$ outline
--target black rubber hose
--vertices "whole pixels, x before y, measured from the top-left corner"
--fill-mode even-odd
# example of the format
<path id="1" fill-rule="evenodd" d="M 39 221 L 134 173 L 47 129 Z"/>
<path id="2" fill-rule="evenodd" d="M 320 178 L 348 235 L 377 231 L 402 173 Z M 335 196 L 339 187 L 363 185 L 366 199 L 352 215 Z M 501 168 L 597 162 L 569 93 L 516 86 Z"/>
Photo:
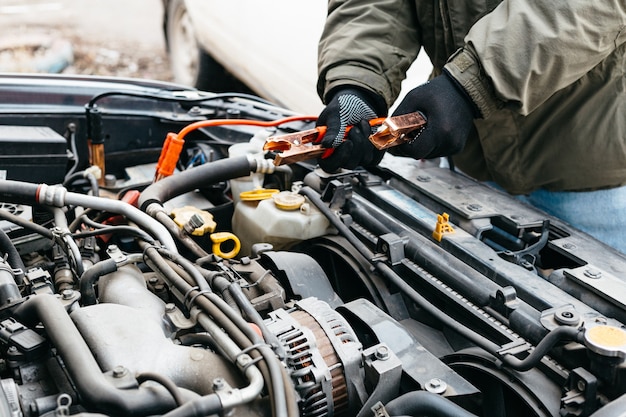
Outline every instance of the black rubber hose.
<path id="1" fill-rule="evenodd" d="M 150 204 L 155 203 L 162 204 L 171 199 L 184 193 L 216 183 L 236 178 L 247 176 L 252 172 L 256 170 L 256 163 L 249 160 L 247 156 L 240 156 L 240 157 L 220 159 L 176 174 L 165 178 L 147 187 L 141 194 L 139 198 L 139 206 L 144 212 Z"/>
<path id="2" fill-rule="evenodd" d="M 584 330 L 566 326 L 561 326 L 552 330 L 540 341 L 532 352 L 528 356 L 521 360 L 511 354 L 500 356 L 500 358 L 504 364 L 518 371 L 526 371 L 536 367 L 544 356 L 555 346 L 563 340 L 575 341 L 580 343 L 584 343 Z"/>
<path id="3" fill-rule="evenodd" d="M 156 382 L 160 384 L 168 390 L 172 396 L 175 401 L 177 406 L 181 406 L 185 402 L 181 392 L 178 386 L 169 378 L 161 374 L 152 372 L 144 372 L 137 375 L 136 376 L 137 381 L 141 384 L 146 381 L 152 381 Z"/>
<path id="4" fill-rule="evenodd" d="M 41 322 L 51 343 L 56 349 L 63 361 L 70 377 L 78 392 L 82 404 L 89 410 L 95 410 L 106 414 L 132 416 L 144 416 L 161 414 L 175 407 L 175 403 L 167 391 L 163 389 L 158 390 L 145 388 L 131 389 L 118 389 L 109 382 L 100 369 L 89 348 L 58 298 L 53 295 L 45 294 L 41 294 L 33 296 L 16 308 L 15 315 L 23 324 L 34 325 Z"/>
<path id="5" fill-rule="evenodd" d="M 170 251 L 164 248 L 155 248 L 161 256 L 177 264 L 194 280 L 196 285 L 200 291 L 205 292 L 212 292 L 211 288 L 205 278 L 195 266 L 192 262 L 185 258 L 181 255 Z"/>
<path id="6" fill-rule="evenodd" d="M 97 300 L 94 288 L 94 285 L 101 276 L 117 271 L 117 265 L 115 259 L 109 258 L 95 264 L 86 270 L 79 279 L 79 285 L 81 296 L 81 301 L 83 305 L 92 305 L 96 304 Z"/>
<path id="7" fill-rule="evenodd" d="M 85 173 L 85 171 L 81 171 L 72 174 L 64 179 L 62 185 L 68 189 L 75 181 L 83 179 L 88 181 L 92 192 L 92 196 L 99 196 L 99 188 L 98 181 L 93 173 Z"/>
<path id="8" fill-rule="evenodd" d="M 477 288 L 476 282 L 483 277 L 480 273 L 439 246 L 434 245 L 419 233 L 411 234 L 404 234 L 401 226 L 391 227 L 380 220 L 366 209 L 355 204 L 350 204 L 349 212 L 357 222 L 369 226 L 374 226 L 374 233 L 394 233 L 400 236 L 408 236 L 409 240 L 405 246 L 405 253 L 408 258 L 427 268 L 430 273 L 438 277 L 451 277 L 447 280 L 455 283 L 456 290 L 464 294 L 469 294 L 473 302 L 480 305 L 489 304 L 490 294 L 494 293 L 501 287 L 495 283 L 485 280 L 481 280 L 482 285 Z"/>
<path id="9" fill-rule="evenodd" d="M 187 346 L 200 345 L 207 347 L 213 350 L 217 350 L 219 348 L 215 341 L 209 334 L 203 333 L 190 333 L 179 336 L 178 338 L 183 346 Z"/>
<path id="10" fill-rule="evenodd" d="M 74 233 L 70 234 L 72 238 L 77 239 L 89 237 L 98 236 L 106 234 L 120 234 L 133 236 L 143 240 L 151 244 L 156 245 L 157 243 L 155 239 L 151 236 L 142 230 L 136 227 L 119 225 L 117 226 L 104 227 L 98 229 Z"/>
<path id="11" fill-rule="evenodd" d="M 236 283 L 231 283 L 228 288 L 230 293 L 241 310 L 245 313 L 249 320 L 259 328 L 266 342 L 270 344 L 277 355 L 281 360 L 285 358 L 285 352 L 284 348 L 279 341 L 276 335 L 270 332 L 261 316 L 251 303 L 249 299 L 245 296 L 240 286 Z"/>
<path id="12" fill-rule="evenodd" d="M 163 415 L 163 417 L 201 417 L 213 415 L 220 413 L 223 409 L 220 399 L 216 394 L 211 394 L 186 403 L 179 407 Z"/>
<path id="13" fill-rule="evenodd" d="M 21 217 L 3 210 L 0 210 L 0 218 L 22 227 L 38 234 L 51 240 L 54 239 L 54 235 L 50 230 L 45 227 Z"/>
<path id="14" fill-rule="evenodd" d="M 230 285 L 233 284 L 229 280 L 222 276 L 218 275 L 213 277 L 209 282 L 213 290 L 220 295 L 225 302 L 232 308 L 239 313 L 241 310 L 239 306 L 235 301 L 232 294 L 229 290 Z"/>
<path id="15" fill-rule="evenodd" d="M 10 265 L 0 260 L 0 310 L 23 299 L 16 281 L 15 274 Z"/>
<path id="16" fill-rule="evenodd" d="M 37 204 L 37 194 L 40 185 L 26 182 L 9 180 L 0 180 L 0 201 L 18 203 L 30 205 L 34 205 Z"/>
<path id="17" fill-rule="evenodd" d="M 4 231 L 0 229 L 0 255 L 6 255 L 8 263 L 13 269 L 19 269 L 23 272 L 26 272 L 26 268 L 20 255 L 15 246 L 9 237 Z M 19 281 L 18 284 L 22 284 Z"/>
<path id="18" fill-rule="evenodd" d="M 391 416 L 412 416 L 435 417 L 476 417 L 476 416 L 449 400 L 437 394 L 425 391 L 414 391 L 405 394 L 391 401 L 385 405 L 386 412 Z"/>

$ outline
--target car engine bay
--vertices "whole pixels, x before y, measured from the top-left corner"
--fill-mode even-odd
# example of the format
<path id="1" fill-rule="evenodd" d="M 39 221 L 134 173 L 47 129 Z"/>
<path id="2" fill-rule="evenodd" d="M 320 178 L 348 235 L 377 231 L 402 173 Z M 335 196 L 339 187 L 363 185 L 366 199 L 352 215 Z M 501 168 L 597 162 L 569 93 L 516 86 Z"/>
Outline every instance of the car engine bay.
<path id="1" fill-rule="evenodd" d="M 2 75 L 0 87 L 0 415 L 14 417 L 93 416 L 407 416 L 626 416 L 626 257 L 576 229 L 501 192 L 437 164 L 386 155 L 379 167 L 325 173 L 311 160 L 277 166 L 262 144 L 271 136 L 311 129 L 315 121 L 246 94 L 214 94 L 146 80 L 56 76 Z"/>

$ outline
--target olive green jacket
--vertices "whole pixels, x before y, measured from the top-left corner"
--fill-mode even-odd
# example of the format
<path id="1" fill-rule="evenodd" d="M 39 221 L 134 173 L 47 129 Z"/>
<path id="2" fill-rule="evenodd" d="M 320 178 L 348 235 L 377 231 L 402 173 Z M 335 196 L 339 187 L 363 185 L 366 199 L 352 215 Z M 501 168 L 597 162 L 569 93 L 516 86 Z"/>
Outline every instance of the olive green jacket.
<path id="1" fill-rule="evenodd" d="M 626 185 L 626 0 L 560 0 L 550 1 L 528 0 L 384 0 L 378 1 L 330 0 L 328 19 L 320 41 L 318 93 L 325 99 L 333 88 L 347 84 L 360 86 L 383 96 L 389 107 L 397 97 L 406 71 L 422 46 L 434 65 L 434 76 L 444 68 L 463 86 L 480 110 L 482 118 L 474 120 L 480 138 L 470 138 L 463 151 L 454 157 L 456 165 L 462 170 L 480 180 L 493 180 L 512 193 L 526 193 L 541 187 L 551 190 L 587 190 Z"/>

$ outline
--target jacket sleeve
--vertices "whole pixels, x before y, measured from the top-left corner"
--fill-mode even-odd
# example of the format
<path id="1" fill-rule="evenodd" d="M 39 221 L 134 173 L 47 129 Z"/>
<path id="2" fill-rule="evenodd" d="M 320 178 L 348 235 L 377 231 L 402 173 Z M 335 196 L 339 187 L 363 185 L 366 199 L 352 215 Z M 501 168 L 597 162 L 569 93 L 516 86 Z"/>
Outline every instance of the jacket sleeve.
<path id="1" fill-rule="evenodd" d="M 414 4 L 409 0 L 388 0 L 370 1 L 348 0 L 329 0 L 328 15 L 319 45 L 318 56 L 318 93 L 324 102 L 330 99 L 329 92 L 334 88 L 345 84 L 358 86 L 374 92 L 385 99 L 387 106 L 391 105 L 399 93 L 401 81 L 405 78 L 407 69 L 416 57 L 420 47 L 419 31 L 415 15 Z"/>
<path id="2" fill-rule="evenodd" d="M 579 79 L 626 42 L 626 2 L 622 0 L 557 0 L 553 1 L 535 0 L 505 0 L 492 11 L 474 24 L 465 39 L 466 46 L 450 58 L 445 68 L 466 90 L 479 107 L 483 116 L 487 117 L 495 110 L 504 106 L 525 115 L 531 112 L 556 92 Z"/>

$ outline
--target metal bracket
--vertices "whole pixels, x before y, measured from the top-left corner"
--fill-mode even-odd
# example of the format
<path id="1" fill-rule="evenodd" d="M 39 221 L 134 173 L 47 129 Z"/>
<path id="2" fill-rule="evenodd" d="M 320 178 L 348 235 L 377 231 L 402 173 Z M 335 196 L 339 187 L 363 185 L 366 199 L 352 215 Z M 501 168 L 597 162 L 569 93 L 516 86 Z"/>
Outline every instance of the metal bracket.
<path id="1" fill-rule="evenodd" d="M 508 318 L 512 311 L 513 311 L 519 307 L 519 301 L 517 297 L 515 287 L 508 286 L 500 289 L 496 291 L 496 293 L 490 296 L 490 306 L 495 310 L 504 316 Z"/>
<path id="2" fill-rule="evenodd" d="M 597 380 L 594 375 L 582 368 L 576 368 L 571 372 L 565 388 L 565 394 L 561 399 L 562 416 L 567 417 L 585 417 L 591 415 L 597 407 L 596 392 L 597 394 Z"/>
<path id="3" fill-rule="evenodd" d="M 335 210 L 344 206 L 347 200 L 351 199 L 352 193 L 352 186 L 348 184 L 335 179 L 336 180 L 331 180 L 323 191 L 321 197 L 322 200 L 328 202 L 331 209 Z"/>
<path id="4" fill-rule="evenodd" d="M 400 264 L 405 257 L 404 248 L 408 241 L 408 239 L 399 237 L 399 236 L 393 233 L 387 233 L 389 234 L 382 235 L 378 237 L 376 251 L 385 254 L 390 264 L 393 266 Z"/>
<path id="5" fill-rule="evenodd" d="M 531 344 L 521 339 L 503 345 L 501 349 L 497 353 L 500 357 L 508 354 L 512 355 L 516 355 L 520 353 L 529 351 L 532 348 Z"/>
<path id="6" fill-rule="evenodd" d="M 400 360 L 387 345 L 382 342 L 363 351 L 362 355 L 364 365 L 366 385 L 369 389 L 370 393 L 369 398 L 363 406 L 361 411 L 357 417 L 364 417 L 364 411 L 370 409 L 380 402 L 387 402 L 396 397 L 400 388 L 400 382 L 402 374 L 402 364 Z"/>

